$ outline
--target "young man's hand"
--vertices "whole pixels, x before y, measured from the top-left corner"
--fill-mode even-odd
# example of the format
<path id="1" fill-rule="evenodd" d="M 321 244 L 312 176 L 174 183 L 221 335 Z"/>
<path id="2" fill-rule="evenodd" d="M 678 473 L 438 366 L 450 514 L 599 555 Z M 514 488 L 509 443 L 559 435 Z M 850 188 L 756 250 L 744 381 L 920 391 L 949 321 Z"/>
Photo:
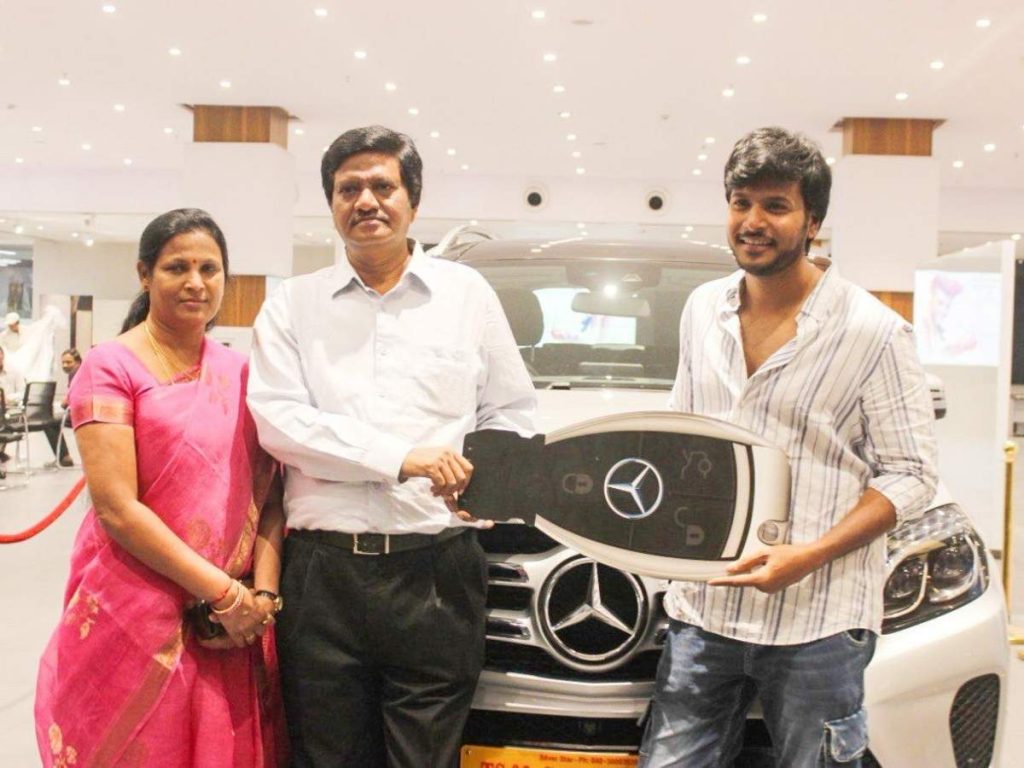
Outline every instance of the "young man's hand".
<path id="1" fill-rule="evenodd" d="M 709 580 L 708 584 L 714 586 L 750 586 L 768 594 L 777 592 L 797 582 L 824 564 L 818 548 L 810 544 L 784 544 L 764 548 L 738 561 L 727 569 L 730 575 Z"/>

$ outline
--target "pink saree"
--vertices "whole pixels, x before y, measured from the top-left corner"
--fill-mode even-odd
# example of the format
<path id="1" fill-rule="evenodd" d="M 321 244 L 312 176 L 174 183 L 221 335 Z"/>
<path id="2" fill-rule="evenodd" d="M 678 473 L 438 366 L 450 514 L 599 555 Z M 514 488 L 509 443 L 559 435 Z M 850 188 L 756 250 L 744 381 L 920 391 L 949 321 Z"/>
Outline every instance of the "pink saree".
<path id="1" fill-rule="evenodd" d="M 62 618 L 40 662 L 35 709 L 37 739 L 44 766 L 57 768 L 114 766 L 246 768 L 278 765 L 283 741 L 271 632 L 262 644 L 243 649 L 211 650 L 200 647 L 183 623 L 183 612 L 193 598 L 176 584 L 149 569 L 109 538 L 90 509 L 79 530 L 73 550 Z M 237 578 L 250 572 L 259 512 L 273 477 L 273 463 L 258 447 L 254 427 L 244 403 L 246 367 L 243 357 L 207 339 L 199 368 L 161 386 L 132 352 L 115 340 L 92 349 L 74 380 L 69 398 L 74 427 L 94 421 L 134 426 L 139 496 L 176 534 L 203 556 Z"/>

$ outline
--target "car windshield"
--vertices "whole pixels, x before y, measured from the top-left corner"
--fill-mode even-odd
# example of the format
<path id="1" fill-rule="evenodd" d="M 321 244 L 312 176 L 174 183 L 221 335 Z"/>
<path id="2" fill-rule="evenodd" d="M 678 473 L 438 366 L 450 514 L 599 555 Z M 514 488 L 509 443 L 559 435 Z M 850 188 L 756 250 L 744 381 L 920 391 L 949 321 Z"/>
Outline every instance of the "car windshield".
<path id="1" fill-rule="evenodd" d="M 680 315 L 686 299 L 696 286 L 729 273 L 728 266 L 628 259 L 485 261 L 465 260 L 483 274 L 498 294 L 529 372 L 538 388 L 569 389 L 587 387 L 670 389 L 677 371 Z"/>

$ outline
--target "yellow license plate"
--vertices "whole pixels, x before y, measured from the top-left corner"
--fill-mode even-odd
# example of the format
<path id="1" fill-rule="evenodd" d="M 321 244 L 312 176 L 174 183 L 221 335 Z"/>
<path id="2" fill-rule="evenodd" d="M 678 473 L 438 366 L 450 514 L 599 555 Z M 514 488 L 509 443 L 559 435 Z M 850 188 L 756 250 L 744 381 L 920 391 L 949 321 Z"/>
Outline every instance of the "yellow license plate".
<path id="1" fill-rule="evenodd" d="M 460 768 L 577 768 L 581 766 L 607 768 L 635 768 L 638 764 L 638 756 L 625 753 L 593 752 L 568 752 L 564 751 L 466 745 L 462 747 L 461 754 Z"/>

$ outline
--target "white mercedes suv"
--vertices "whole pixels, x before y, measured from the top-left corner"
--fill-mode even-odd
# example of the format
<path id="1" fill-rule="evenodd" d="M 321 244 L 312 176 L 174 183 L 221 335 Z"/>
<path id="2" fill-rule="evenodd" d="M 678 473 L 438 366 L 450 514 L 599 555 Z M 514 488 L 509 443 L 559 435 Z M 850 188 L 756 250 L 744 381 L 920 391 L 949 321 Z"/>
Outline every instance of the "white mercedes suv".
<path id="1" fill-rule="evenodd" d="M 486 661 L 463 740 L 461 768 L 542 768 L 572 765 L 633 766 L 668 620 L 661 602 L 667 584 L 595 563 L 529 526 L 502 523 L 480 535 L 490 562 Z M 735 267 L 729 253 L 688 244 L 624 243 L 573 240 L 557 242 L 492 240 L 481 233 L 462 231 L 445 238 L 432 254 L 468 264 L 481 272 L 497 292 L 540 397 L 538 431 L 546 433 L 599 416 L 664 409 L 677 366 L 679 316 L 689 294 L 698 284 L 728 274 Z M 942 489 L 922 518 L 889 534 L 883 634 L 867 673 L 870 750 L 863 764 L 888 768 L 998 766 L 1009 662 L 1003 594 L 987 549 L 961 506 Z M 756 711 L 749 719 L 738 766 L 771 765 L 771 741 Z M 937 418 L 946 410 L 940 383 L 933 384 Z"/>

